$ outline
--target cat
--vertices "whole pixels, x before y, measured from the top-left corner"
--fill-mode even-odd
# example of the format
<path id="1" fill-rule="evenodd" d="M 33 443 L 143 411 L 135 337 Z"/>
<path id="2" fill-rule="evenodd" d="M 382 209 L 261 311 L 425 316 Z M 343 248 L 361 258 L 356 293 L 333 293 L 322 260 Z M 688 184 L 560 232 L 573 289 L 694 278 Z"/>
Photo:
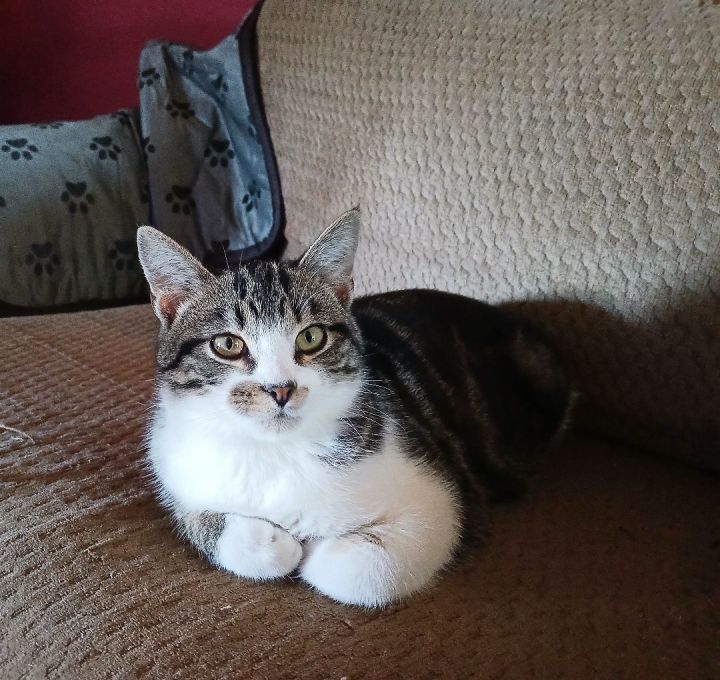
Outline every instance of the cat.
<path id="1" fill-rule="evenodd" d="M 161 499 L 177 521 L 180 532 L 213 564 L 241 577 L 261 581 L 297 574 L 315 589 L 342 603 L 379 608 L 425 588 L 461 551 L 486 533 L 487 498 L 511 496 L 521 488 L 528 463 L 555 440 L 568 421 L 572 393 L 556 353 L 531 327 L 498 308 L 454 294 L 415 289 L 353 299 L 353 264 L 360 231 L 359 210 L 351 210 L 326 229 L 297 262 L 255 261 L 216 275 L 204 268 L 188 251 L 152 227 L 138 228 L 139 258 L 150 287 L 153 308 L 160 321 L 157 360 L 157 401 L 148 436 L 148 457 Z"/>

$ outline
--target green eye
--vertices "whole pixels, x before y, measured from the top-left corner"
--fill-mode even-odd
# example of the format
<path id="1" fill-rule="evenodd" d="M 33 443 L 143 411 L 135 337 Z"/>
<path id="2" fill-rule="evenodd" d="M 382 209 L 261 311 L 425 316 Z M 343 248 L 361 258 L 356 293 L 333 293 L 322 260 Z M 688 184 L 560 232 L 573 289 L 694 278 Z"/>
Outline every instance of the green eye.
<path id="1" fill-rule="evenodd" d="M 236 336 L 228 334 L 221 334 L 212 338 L 211 342 L 211 346 L 214 352 L 220 356 L 227 359 L 236 359 L 242 356 L 245 351 L 245 344 L 242 339 Z"/>
<path id="2" fill-rule="evenodd" d="M 296 346 L 298 350 L 305 353 L 309 353 L 317 351 L 323 347 L 327 338 L 327 334 L 324 328 L 314 325 L 305 329 L 299 333 L 296 339 Z"/>

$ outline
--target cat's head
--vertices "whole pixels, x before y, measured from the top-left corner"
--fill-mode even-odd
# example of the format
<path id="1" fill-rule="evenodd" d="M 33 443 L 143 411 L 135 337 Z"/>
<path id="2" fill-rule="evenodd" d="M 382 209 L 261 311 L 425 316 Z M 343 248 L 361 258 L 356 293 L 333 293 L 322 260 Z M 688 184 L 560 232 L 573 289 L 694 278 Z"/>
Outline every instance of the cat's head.
<path id="1" fill-rule="evenodd" d="M 246 436 L 268 442 L 300 434 L 322 438 L 337 428 L 338 419 L 346 415 L 358 392 L 362 377 L 361 340 L 350 313 L 353 261 L 358 241 L 359 213 L 357 209 L 344 214 L 321 234 L 298 262 L 255 261 L 214 276 L 185 249 L 150 226 L 138 229 L 138 255 L 150 287 L 153 307 L 161 323 L 157 359 L 161 394 L 170 403 L 181 401 L 205 419 L 204 426 L 232 427 Z"/>

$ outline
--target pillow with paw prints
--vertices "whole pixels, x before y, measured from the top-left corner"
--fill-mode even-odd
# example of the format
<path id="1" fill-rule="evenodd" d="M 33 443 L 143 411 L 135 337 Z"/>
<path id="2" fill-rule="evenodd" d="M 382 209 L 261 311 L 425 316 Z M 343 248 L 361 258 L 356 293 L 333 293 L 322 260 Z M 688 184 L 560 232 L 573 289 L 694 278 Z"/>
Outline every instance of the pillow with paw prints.
<path id="1" fill-rule="evenodd" d="M 149 222 L 146 170 L 139 141 L 137 112 L 125 110 L 86 121 L 0 127 L 0 289 L 0 301 L 12 306 L 39 308 L 94 301 L 128 300 L 144 295 L 144 283 L 139 269 L 135 245 L 136 226 Z"/>
<path id="2" fill-rule="evenodd" d="M 207 51 L 200 51 L 172 43 L 150 42 L 141 53 L 138 79 L 140 110 L 118 112 L 87 121 L 0 127 L 0 314 L 7 313 L 7 306 L 38 309 L 77 304 L 133 300 L 146 293 L 136 254 L 135 235 L 139 224 L 155 224 L 215 269 L 255 257 L 276 256 L 283 247 L 284 212 L 276 163 L 260 97 L 255 46 L 256 10 L 246 17 L 238 31 Z"/>

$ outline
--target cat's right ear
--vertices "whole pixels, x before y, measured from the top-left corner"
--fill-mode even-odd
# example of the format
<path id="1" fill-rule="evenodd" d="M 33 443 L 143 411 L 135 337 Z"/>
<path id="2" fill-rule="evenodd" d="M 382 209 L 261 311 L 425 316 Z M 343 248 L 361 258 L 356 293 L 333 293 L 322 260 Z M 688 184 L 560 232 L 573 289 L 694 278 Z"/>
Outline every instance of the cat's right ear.
<path id="1" fill-rule="evenodd" d="M 139 259 L 150 288 L 153 307 L 157 316 L 163 324 L 170 325 L 182 304 L 201 287 L 213 278 L 211 273 L 188 251 L 170 238 L 150 226 L 140 226 L 137 232 L 137 242 Z"/>

